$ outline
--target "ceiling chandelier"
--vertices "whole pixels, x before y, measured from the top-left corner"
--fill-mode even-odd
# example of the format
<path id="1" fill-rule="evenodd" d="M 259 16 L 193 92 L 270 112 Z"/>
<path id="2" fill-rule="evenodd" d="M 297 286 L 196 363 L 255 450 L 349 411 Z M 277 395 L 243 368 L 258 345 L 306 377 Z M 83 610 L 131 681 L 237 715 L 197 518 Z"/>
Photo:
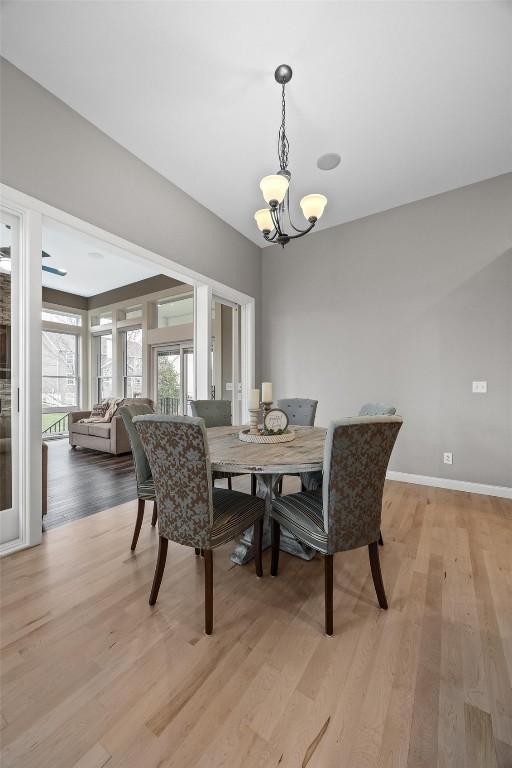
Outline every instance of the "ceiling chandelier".
<path id="1" fill-rule="evenodd" d="M 288 65 L 284 64 L 277 67 L 274 75 L 276 80 L 282 87 L 282 119 L 278 134 L 278 157 L 280 168 L 276 174 L 266 176 L 261 180 L 260 185 L 264 200 L 271 207 L 261 209 L 256 212 L 254 217 L 258 227 L 267 241 L 273 243 L 279 243 L 283 248 L 289 241 L 303 236 L 311 231 L 322 214 L 328 199 L 323 194 L 308 194 L 301 199 L 300 204 L 303 214 L 309 224 L 305 229 L 298 228 L 292 222 L 289 205 L 289 189 L 291 174 L 288 168 L 289 142 L 286 133 L 286 111 L 285 86 L 292 78 L 292 68 Z"/>

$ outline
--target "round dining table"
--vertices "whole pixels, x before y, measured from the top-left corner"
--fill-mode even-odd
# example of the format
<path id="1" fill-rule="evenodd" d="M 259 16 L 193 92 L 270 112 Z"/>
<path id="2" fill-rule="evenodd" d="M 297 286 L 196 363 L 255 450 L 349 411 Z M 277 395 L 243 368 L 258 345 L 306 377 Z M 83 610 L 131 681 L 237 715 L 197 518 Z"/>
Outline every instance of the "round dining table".
<path id="1" fill-rule="evenodd" d="M 322 471 L 326 429 L 311 427 L 290 427 L 295 433 L 295 439 L 289 442 L 275 443 L 252 443 L 244 442 L 239 439 L 239 431 L 247 427 L 224 426 L 207 428 L 211 467 L 212 471 L 257 475 L 257 494 L 265 500 L 265 521 L 263 547 L 270 547 L 270 529 L 269 520 L 273 497 L 278 493 L 279 482 L 283 475 L 318 471 Z M 280 549 L 307 560 L 314 558 L 315 551 L 300 542 L 283 528 L 280 541 Z M 239 543 L 231 555 L 231 561 L 242 566 L 254 557 L 253 538 L 253 529 L 249 528 L 243 535 Z"/>

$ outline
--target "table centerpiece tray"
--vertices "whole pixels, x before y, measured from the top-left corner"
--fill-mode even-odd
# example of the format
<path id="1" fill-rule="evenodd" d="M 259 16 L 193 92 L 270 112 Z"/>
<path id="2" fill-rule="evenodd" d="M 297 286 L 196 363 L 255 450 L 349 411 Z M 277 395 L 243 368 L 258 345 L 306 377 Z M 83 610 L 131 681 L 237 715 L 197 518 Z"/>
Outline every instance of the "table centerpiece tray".
<path id="1" fill-rule="evenodd" d="M 250 443 L 267 444 L 273 444 L 290 442 L 295 439 L 296 435 L 295 431 L 289 430 L 280 434 L 276 433 L 274 434 L 261 432 L 255 433 L 251 433 L 249 429 L 245 429 L 240 431 L 238 436 L 241 441 Z"/>

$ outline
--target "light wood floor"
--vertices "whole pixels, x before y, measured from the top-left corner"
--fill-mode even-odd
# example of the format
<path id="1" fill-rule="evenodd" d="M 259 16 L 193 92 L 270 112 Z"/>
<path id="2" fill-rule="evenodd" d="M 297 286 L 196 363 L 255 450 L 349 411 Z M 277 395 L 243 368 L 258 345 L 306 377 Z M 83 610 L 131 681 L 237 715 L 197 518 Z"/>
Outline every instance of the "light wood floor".
<path id="1" fill-rule="evenodd" d="M 129 550 L 136 506 L 131 502 L 47 532 L 43 546 L 3 559 L 2 567 L 2 768 L 21 768 L 219 768 L 304 768 L 434 767 L 503 768 L 512 765 L 512 501 L 389 482 L 385 491 L 382 567 L 390 608 L 386 613 L 378 609 L 365 549 L 335 556 L 335 637 L 323 636 L 323 567 L 319 558 L 307 564 L 282 553 L 280 577 L 271 580 L 267 551 L 264 578 L 257 581 L 252 566 L 241 568 L 229 563 L 229 545 L 215 552 L 215 625 L 212 637 L 203 635 L 203 563 L 190 549 L 171 545 L 157 607 L 149 609 L 148 598 L 155 560 L 157 535 L 146 519 L 135 556 Z"/>

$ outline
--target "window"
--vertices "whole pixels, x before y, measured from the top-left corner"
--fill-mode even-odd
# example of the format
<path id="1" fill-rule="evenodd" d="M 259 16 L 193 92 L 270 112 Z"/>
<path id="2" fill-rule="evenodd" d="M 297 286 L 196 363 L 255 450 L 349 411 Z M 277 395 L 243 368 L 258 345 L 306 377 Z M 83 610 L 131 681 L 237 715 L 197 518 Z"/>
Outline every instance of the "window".
<path id="1" fill-rule="evenodd" d="M 128 307 L 125 312 L 125 320 L 141 319 L 143 313 L 142 306 L 138 306 Z"/>
<path id="2" fill-rule="evenodd" d="M 92 316 L 91 322 L 92 326 L 111 325 L 112 323 L 112 311 L 107 311 L 99 313 L 98 315 Z"/>
<path id="3" fill-rule="evenodd" d="M 97 337 L 97 387 L 98 401 L 100 402 L 113 396 L 112 363 L 112 334 L 104 334 Z"/>
<path id="4" fill-rule="evenodd" d="M 43 410 L 48 411 L 64 408 L 71 409 L 79 406 L 79 388 L 78 363 L 79 335 L 71 333 L 64 333 L 42 330 L 42 402 Z"/>
<path id="5" fill-rule="evenodd" d="M 155 391 L 157 410 L 163 414 L 172 415 L 191 415 L 190 408 L 190 400 L 194 398 L 194 355 L 193 348 L 187 343 L 182 343 L 163 348 L 154 348 L 153 357 L 156 377 L 155 384 Z"/>
<path id="6" fill-rule="evenodd" d="M 157 324 L 159 328 L 164 327 L 172 327 L 187 324 L 192 324 L 194 321 L 194 297 L 190 295 L 163 300 L 157 303 Z"/>
<path id="7" fill-rule="evenodd" d="M 124 397 L 133 398 L 142 395 L 142 329 L 138 328 L 122 332 L 123 366 Z"/>
<path id="8" fill-rule="evenodd" d="M 82 326 L 82 319 L 80 315 L 58 310 L 42 309 L 42 320 L 44 321 L 55 322 L 68 325 L 77 326 Z"/>

